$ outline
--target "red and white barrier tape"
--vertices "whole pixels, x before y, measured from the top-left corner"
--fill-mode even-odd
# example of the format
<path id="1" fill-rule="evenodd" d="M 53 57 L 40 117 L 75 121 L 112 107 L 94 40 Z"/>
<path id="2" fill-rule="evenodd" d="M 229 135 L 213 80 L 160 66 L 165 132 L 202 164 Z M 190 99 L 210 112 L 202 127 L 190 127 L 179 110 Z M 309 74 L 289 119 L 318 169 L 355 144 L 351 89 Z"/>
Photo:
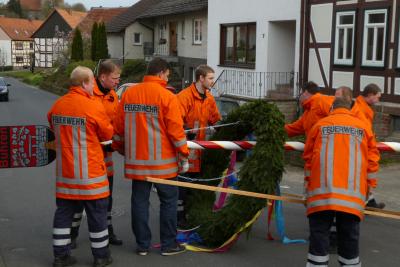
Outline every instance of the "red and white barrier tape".
<path id="1" fill-rule="evenodd" d="M 188 141 L 187 143 L 189 149 L 202 149 L 200 150 L 209 149 L 215 149 L 236 150 L 245 150 L 252 149 L 256 145 L 256 141 Z M 400 143 L 396 142 L 380 142 L 376 144 L 379 151 L 394 152 L 400 152 Z M 300 142 L 292 141 L 287 141 L 284 146 L 285 150 L 290 151 L 304 151 L 304 143 Z"/>

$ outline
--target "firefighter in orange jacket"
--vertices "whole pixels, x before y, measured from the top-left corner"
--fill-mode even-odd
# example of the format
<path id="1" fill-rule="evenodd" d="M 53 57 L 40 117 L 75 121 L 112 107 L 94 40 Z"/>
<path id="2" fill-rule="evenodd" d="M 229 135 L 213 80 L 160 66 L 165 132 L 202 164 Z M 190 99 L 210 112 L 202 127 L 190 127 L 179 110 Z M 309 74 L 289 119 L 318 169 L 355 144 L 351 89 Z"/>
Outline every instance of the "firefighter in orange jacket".
<path id="1" fill-rule="evenodd" d="M 302 89 L 302 93 L 300 96 L 300 102 L 303 108 L 304 113 L 302 115 L 298 120 L 290 124 L 285 124 L 285 129 L 289 137 L 300 135 L 308 135 L 308 133 L 315 124 L 317 122 L 322 118 L 326 117 L 329 114 L 334 98 L 333 96 L 328 96 L 320 94 L 318 85 L 310 81 L 305 84 Z"/>
<path id="2" fill-rule="evenodd" d="M 138 255 L 147 255 L 150 248 L 151 234 L 148 224 L 149 210 L 149 199 L 152 183 L 144 181 L 147 176 L 162 179 L 176 179 L 178 171 L 178 157 L 183 172 L 188 170 L 188 149 L 178 102 L 176 96 L 166 89 L 169 73 L 169 65 L 164 59 L 154 58 L 148 65 L 147 74 L 144 78 L 143 82 L 128 89 L 124 94 L 117 109 L 117 113 L 114 122 L 115 129 L 114 144 L 117 150 L 125 155 L 125 177 L 132 180 L 132 196 L 131 200 L 132 218 L 132 228 L 136 239 Z M 160 199 L 160 226 L 161 254 L 166 256 L 177 254 L 185 250 L 176 241 L 177 228 L 176 230 L 178 187 L 160 184 L 154 184 Z"/>
<path id="3" fill-rule="evenodd" d="M 89 233 L 94 261 L 94 266 L 105 266 L 112 262 L 108 246 L 107 211 L 109 192 L 109 185 L 102 150 L 101 141 L 111 140 L 113 133 L 113 128 L 103 106 L 92 97 L 94 80 L 92 71 L 85 67 L 76 67 L 71 74 L 71 87 L 69 93 L 59 99 L 53 106 L 48 114 L 48 120 L 55 134 L 55 143 L 57 155 L 56 170 L 56 201 L 57 207 L 54 218 L 53 239 L 54 254 L 55 258 L 53 266 L 68 266 L 75 263 L 76 259 L 70 255 L 71 243 L 71 229 L 74 213 L 78 207 L 85 207 L 88 218 Z"/>
<path id="4" fill-rule="evenodd" d="M 365 207 L 365 200 L 368 194 L 369 188 L 375 186 L 377 177 L 379 156 L 374 136 L 368 124 L 355 117 L 350 110 L 351 102 L 343 98 L 336 98 L 333 104 L 333 112 L 327 117 L 322 119 L 313 127 L 308 136 L 304 151 L 305 169 L 305 179 L 307 191 L 307 212 L 310 228 L 310 241 L 307 266 L 327 266 L 329 259 L 329 231 L 335 217 L 338 233 L 338 247 L 339 261 L 342 266 L 360 266 L 359 251 L 359 223 L 363 218 L 363 211 Z"/>
<path id="5" fill-rule="evenodd" d="M 95 99 L 99 100 L 104 107 L 107 115 L 112 123 L 115 115 L 118 104 L 118 97 L 114 89 L 118 85 L 120 77 L 120 68 L 110 60 L 105 60 L 100 63 L 98 67 L 98 75 L 94 82 L 93 95 Z M 108 224 L 109 239 L 109 243 L 113 245 L 122 245 L 122 240 L 118 239 L 114 232 L 111 213 L 112 209 L 113 200 L 112 196 L 113 192 L 113 180 L 114 174 L 112 152 L 110 151 L 104 151 L 104 159 L 106 164 L 110 190 L 107 220 Z M 77 210 L 74 215 L 74 219 L 71 231 L 72 240 L 71 245 L 72 249 L 76 247 L 76 240 L 79 233 L 79 228 L 82 218 L 83 210 Z"/>
<path id="6" fill-rule="evenodd" d="M 214 70 L 210 67 L 206 65 L 201 65 L 196 68 L 195 75 L 196 82 L 193 83 L 188 87 L 182 90 L 177 96 L 180 104 L 184 125 L 188 132 L 187 136 L 189 140 L 195 140 L 204 141 L 206 138 L 206 131 L 205 127 L 211 126 L 218 122 L 221 118 L 214 98 L 209 91 L 214 82 Z M 188 176 L 193 178 L 198 177 L 201 167 L 201 150 L 190 150 L 189 157 L 189 165 Z M 186 218 L 185 209 L 187 188 L 179 187 L 178 212 L 178 226 L 183 228 L 186 224 Z"/>
<path id="7" fill-rule="evenodd" d="M 358 118 L 368 125 L 368 126 L 373 132 L 373 128 L 374 112 L 372 106 L 379 102 L 381 95 L 381 89 L 375 84 L 368 84 L 364 89 L 362 93 L 356 99 L 352 104 L 351 112 Z M 381 202 L 377 202 L 371 190 L 368 197 L 367 206 L 370 207 L 382 209 L 385 207 L 385 203 Z M 335 96 L 338 97 L 342 96 L 343 94 L 350 95 L 350 100 L 352 96 L 350 88 L 350 93 L 344 90 L 335 92 Z"/>

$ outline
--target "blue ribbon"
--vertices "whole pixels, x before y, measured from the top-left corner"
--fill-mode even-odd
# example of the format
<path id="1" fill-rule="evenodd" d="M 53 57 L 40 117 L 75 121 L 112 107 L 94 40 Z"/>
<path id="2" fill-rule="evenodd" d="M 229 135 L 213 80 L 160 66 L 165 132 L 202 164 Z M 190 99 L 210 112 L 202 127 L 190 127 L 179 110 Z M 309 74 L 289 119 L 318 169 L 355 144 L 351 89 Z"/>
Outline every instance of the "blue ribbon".
<path id="1" fill-rule="evenodd" d="M 176 238 L 177 242 L 182 243 L 188 244 L 192 244 L 194 243 L 199 244 L 203 242 L 200 236 L 195 230 L 191 231 L 183 232 L 178 232 Z"/>
<path id="2" fill-rule="evenodd" d="M 276 200 L 275 203 L 275 210 L 274 208 L 275 214 L 275 221 L 278 233 L 281 239 L 283 244 L 304 243 L 306 243 L 306 240 L 302 239 L 291 239 L 286 236 L 285 231 L 285 223 L 283 213 L 282 201 Z M 279 197 L 280 193 L 280 189 L 279 184 L 277 186 L 276 193 Z"/>

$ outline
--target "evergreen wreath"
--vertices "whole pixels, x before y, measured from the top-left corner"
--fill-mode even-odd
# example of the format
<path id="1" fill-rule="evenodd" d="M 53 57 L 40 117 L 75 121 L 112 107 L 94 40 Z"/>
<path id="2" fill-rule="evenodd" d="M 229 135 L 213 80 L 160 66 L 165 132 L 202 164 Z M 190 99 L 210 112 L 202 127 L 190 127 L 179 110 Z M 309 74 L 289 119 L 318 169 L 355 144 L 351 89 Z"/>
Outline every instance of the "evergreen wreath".
<path id="1" fill-rule="evenodd" d="M 246 157 L 238 174 L 239 181 L 237 185 L 238 189 L 248 191 L 270 194 L 274 193 L 284 170 L 284 145 L 286 134 L 284 130 L 284 117 L 275 104 L 271 104 L 260 99 L 243 105 L 229 114 L 223 123 L 241 122 L 236 125 L 221 128 L 212 136 L 211 140 L 224 140 L 228 141 L 243 140 L 248 134 L 254 134 L 258 140 L 250 155 Z M 188 219 L 191 225 L 200 225 L 198 232 L 203 241 L 203 245 L 210 247 L 217 247 L 221 245 L 249 221 L 254 217 L 257 212 L 266 206 L 266 200 L 242 196 L 232 195 L 229 199 L 227 205 L 223 208 L 216 212 L 211 211 L 215 200 L 215 192 L 193 190 L 188 200 Z M 202 156 L 202 169 L 201 178 L 205 179 L 220 176 L 229 164 L 231 150 L 205 150 Z M 206 182 L 211 185 L 217 185 L 218 181 Z"/>

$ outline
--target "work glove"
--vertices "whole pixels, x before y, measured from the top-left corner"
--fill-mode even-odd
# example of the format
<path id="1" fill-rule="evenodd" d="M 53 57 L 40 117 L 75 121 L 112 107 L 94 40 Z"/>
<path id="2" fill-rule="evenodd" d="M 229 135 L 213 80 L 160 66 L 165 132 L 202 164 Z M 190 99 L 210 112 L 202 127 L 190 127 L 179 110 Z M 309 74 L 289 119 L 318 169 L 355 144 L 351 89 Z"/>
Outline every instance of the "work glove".
<path id="1" fill-rule="evenodd" d="M 209 134 L 212 135 L 216 133 L 217 129 L 212 126 L 209 126 L 208 131 Z"/>
<path id="2" fill-rule="evenodd" d="M 184 157 L 180 157 L 179 160 L 178 164 L 179 166 L 179 173 L 186 173 L 189 169 L 189 163 L 188 159 Z"/>

